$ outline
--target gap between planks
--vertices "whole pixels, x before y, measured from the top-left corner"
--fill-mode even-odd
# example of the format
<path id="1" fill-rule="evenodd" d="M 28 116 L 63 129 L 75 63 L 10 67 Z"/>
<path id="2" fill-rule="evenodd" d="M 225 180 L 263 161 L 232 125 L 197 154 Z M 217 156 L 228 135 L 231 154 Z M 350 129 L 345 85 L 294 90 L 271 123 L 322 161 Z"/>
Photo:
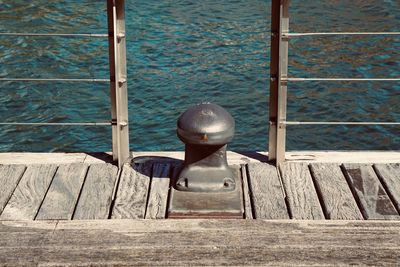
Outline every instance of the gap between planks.
<path id="1" fill-rule="evenodd" d="M 152 192 L 157 192 L 157 190 L 159 181 L 163 181 L 162 184 L 162 194 L 158 194 L 158 198 L 156 197 L 153 203 L 150 196 L 150 192 L 147 192 L 147 196 L 145 196 L 146 201 L 143 204 L 145 208 L 149 206 L 150 207 L 149 212 L 147 218 L 165 218 L 166 208 L 168 206 L 169 182 L 171 176 L 172 168 L 171 162 L 163 165 L 163 167 L 158 167 L 159 171 L 154 172 L 156 173 L 160 171 L 161 175 L 155 174 L 155 176 L 159 175 L 161 179 L 163 176 L 166 180 L 160 179 L 155 181 L 155 185 L 152 187 L 156 187 Z M 377 173 L 380 180 L 384 185 L 386 191 L 388 191 L 389 196 L 393 203 L 397 205 L 398 197 L 398 193 L 397 184 L 395 179 L 398 179 L 399 168 L 399 164 L 386 165 L 388 164 L 383 165 L 377 164 L 379 165 L 374 165 L 374 169 Z M 122 183 L 122 179 L 123 171 L 120 171 L 116 176 L 116 182 L 111 186 L 109 186 L 110 190 L 111 199 L 110 203 L 108 207 L 107 215 L 104 216 L 107 218 L 120 218 L 117 216 L 113 217 L 113 212 L 114 212 L 119 195 L 118 192 Z M 293 201 L 293 195 L 292 198 L 288 192 L 288 184 L 290 184 L 285 177 L 284 171 L 282 175 L 283 185 L 283 189 L 281 182 L 279 178 L 279 173 L 275 171 L 278 175 L 277 180 L 279 183 L 278 187 L 285 192 L 283 194 L 281 191 L 281 196 L 277 199 L 282 198 L 284 202 L 286 201 L 282 207 L 287 208 L 292 212 L 296 207 L 295 203 L 290 201 L 292 199 Z M 329 209 L 329 207 L 336 205 L 331 203 L 336 203 L 336 200 L 333 198 L 329 198 L 329 190 L 327 194 L 324 190 L 323 194 L 321 188 L 329 188 L 329 185 L 319 185 L 320 181 L 317 181 L 318 179 L 317 175 L 314 172 L 314 182 L 319 189 L 319 194 L 324 201 L 321 205 L 325 205 L 325 211 Z M 244 189 L 244 201 L 246 210 L 246 214 L 251 215 L 246 218 L 249 218 L 257 213 L 256 209 L 257 209 L 254 199 L 254 193 L 251 188 L 247 194 Z M 248 167 L 253 164 L 258 165 L 266 165 L 266 163 L 250 163 L 249 165 L 242 166 L 242 173 L 244 174 L 251 173 L 251 167 Z M 44 219 L 41 214 L 41 209 L 46 207 L 47 202 L 45 197 L 41 203 L 40 201 L 39 207 L 38 214 L 37 212 L 38 219 Z M 52 191 L 51 186 L 56 180 L 57 174 L 56 172 L 56 176 L 52 176 L 52 181 L 50 185 L 46 190 L 46 197 L 51 196 Z M 245 189 L 246 184 L 245 181 L 249 182 L 249 187 L 252 186 L 252 182 L 255 176 L 251 178 L 251 174 L 249 180 L 242 174 L 243 185 Z M 336 215 L 334 216 L 330 215 L 326 218 L 337 219 L 344 219 L 348 217 Z M 370 208 L 367 206 L 360 206 L 360 200 L 356 199 L 357 203 L 360 207 L 361 211 L 363 209 Z M 85 184 L 84 183 L 81 189 L 80 196 L 76 202 L 80 202 Z M 331 183 L 334 179 L 324 179 L 323 183 Z M 2 214 L 0 215 L 5 216 L 1 219 L 14 219 L 11 217 L 7 217 L 7 215 Z M 318 166 L 321 164 L 311 164 L 310 166 L 311 171 L 314 167 L 312 166 Z M 36 215 L 36 212 L 35 215 L 28 215 L 23 219 L 31 219 L 31 217 Z M 261 175 L 261 180 L 265 176 L 264 180 L 268 178 L 266 174 Z M 337 208 L 334 208 L 333 211 L 338 212 L 338 211 L 342 212 Z M 293 216 L 293 218 L 299 219 L 302 216 Z M 18 206 L 24 206 L 24 208 L 30 205 L 22 204 Z M 151 209 L 156 210 L 155 213 L 150 212 Z M 87 218 L 91 218 L 90 216 L 88 217 L 83 216 L 81 219 Z M 263 218 L 260 216 L 255 216 L 255 218 Z M 277 217 L 278 218 L 286 218 L 285 216 Z M 169 171 L 165 171 L 168 165 Z M 13 165 L 13 168 L 18 167 L 17 165 Z M 343 176 L 341 182 L 343 185 L 344 178 L 343 180 Z M 12 195 L 11 197 L 7 202 L 11 201 Z M 77 203 L 75 211 L 79 205 Z M 288 163 L 291 164 L 299 164 L 297 163 Z M 398 217 L 396 216 L 393 218 L 398 219 Z M 327 201 L 324 199 L 328 199 L 330 201 Z M 386 169 L 390 170 L 385 172 Z M 162 164 L 161 162 L 156 164 Z M 168 182 L 164 182 L 167 180 L 168 178 Z M 393 180 L 387 180 L 391 178 Z M 352 189 L 351 185 L 349 189 Z M 283 213 L 287 214 L 287 211 Z M 102 216 L 98 218 L 104 218 Z M 153 167 L 157 169 L 154 165 Z M 271 167 L 275 169 L 272 165 Z M 152 179 L 155 177 L 150 177 Z M 152 189 L 150 187 L 149 191 Z M 328 214 L 332 213 L 326 212 Z M 159 214 L 164 214 L 163 216 Z M 150 175 L 154 176 L 154 174 Z M 14 195 L 13 193 L 10 194 Z M 334 202 L 331 201 L 335 200 Z M 20 185 L 20 183 L 17 184 Z M 155 195 L 157 196 L 157 193 Z M 279 201 L 276 202 L 279 203 Z"/>

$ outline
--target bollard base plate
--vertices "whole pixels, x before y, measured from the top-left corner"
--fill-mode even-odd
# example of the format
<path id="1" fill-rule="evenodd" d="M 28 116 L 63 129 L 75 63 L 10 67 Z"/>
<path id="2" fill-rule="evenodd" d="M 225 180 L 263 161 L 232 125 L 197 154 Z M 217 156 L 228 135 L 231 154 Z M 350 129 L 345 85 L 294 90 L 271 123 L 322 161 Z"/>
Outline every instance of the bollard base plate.
<path id="1" fill-rule="evenodd" d="M 201 192 L 179 191 L 171 187 L 170 196 L 170 202 L 168 212 L 168 218 L 200 218 L 243 219 L 244 215 L 243 201 L 242 184 L 239 171 L 235 169 L 235 178 L 236 186 L 235 190 L 228 192 Z"/>

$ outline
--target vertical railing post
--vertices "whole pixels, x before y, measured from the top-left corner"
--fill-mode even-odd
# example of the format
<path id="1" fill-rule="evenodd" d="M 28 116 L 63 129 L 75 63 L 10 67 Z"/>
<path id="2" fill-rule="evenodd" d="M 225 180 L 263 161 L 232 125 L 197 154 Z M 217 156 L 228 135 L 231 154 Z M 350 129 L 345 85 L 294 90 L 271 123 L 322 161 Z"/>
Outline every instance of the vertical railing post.
<path id="1" fill-rule="evenodd" d="M 119 168 L 129 157 L 129 138 L 128 115 L 127 79 L 126 60 L 126 46 L 125 25 L 124 0 L 107 0 L 108 27 L 109 43 L 110 86 L 111 107 L 112 123 L 112 145 L 113 159 L 118 162 Z"/>
<path id="2" fill-rule="evenodd" d="M 286 126 L 284 123 L 286 119 L 287 83 L 285 78 L 287 78 L 288 62 L 288 37 L 283 34 L 288 33 L 289 27 L 289 15 L 288 10 L 289 4 L 289 0 L 272 0 L 271 15 L 271 44 L 270 77 L 269 127 L 269 159 L 274 160 L 279 164 L 285 160 L 286 142 Z"/>
<path id="3" fill-rule="evenodd" d="M 279 50 L 280 40 L 279 36 L 280 28 L 280 0 L 272 0 L 271 5 L 271 33 L 270 56 L 270 87 L 269 110 L 269 139 L 268 154 L 269 160 L 276 160 L 277 134 L 277 107 L 278 101 L 279 81 L 279 71 L 280 67 L 279 60 Z"/>

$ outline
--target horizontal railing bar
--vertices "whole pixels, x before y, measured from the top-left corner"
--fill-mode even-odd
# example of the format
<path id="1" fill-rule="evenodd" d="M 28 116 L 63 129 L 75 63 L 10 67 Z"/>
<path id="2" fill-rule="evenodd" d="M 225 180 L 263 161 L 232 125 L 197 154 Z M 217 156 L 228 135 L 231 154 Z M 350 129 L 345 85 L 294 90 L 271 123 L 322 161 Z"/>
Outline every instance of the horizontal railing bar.
<path id="1" fill-rule="evenodd" d="M 282 78 L 281 81 L 289 81 L 293 82 L 306 81 L 400 81 L 400 78 Z"/>
<path id="2" fill-rule="evenodd" d="M 16 126 L 108 126 L 113 124 L 110 122 L 85 122 L 65 123 L 26 123 L 8 122 L 2 122 L 4 123 L 0 123 L 0 126 L 9 126 L 7 125 Z"/>
<path id="3" fill-rule="evenodd" d="M 285 37 L 290 37 L 309 36 L 324 36 L 343 35 L 400 35 L 400 32 L 310 32 L 306 33 L 283 33 L 282 36 Z"/>
<path id="4" fill-rule="evenodd" d="M 284 121 L 286 122 L 281 122 L 281 124 L 286 125 L 400 125 L 400 122 L 335 122 L 329 121 L 331 122 L 315 121 L 306 121 L 308 122 L 302 121 Z"/>
<path id="5" fill-rule="evenodd" d="M 88 37 L 101 38 L 108 37 L 108 34 L 104 34 L 84 33 L 0 33 L 0 36 L 21 36 L 40 37 Z"/>
<path id="6" fill-rule="evenodd" d="M 0 78 L 0 81 L 4 81 L 2 82 L 9 81 L 15 81 L 34 82 L 46 82 L 50 81 L 63 82 L 110 82 L 110 79 L 73 79 L 53 78 L 10 78 Z"/>

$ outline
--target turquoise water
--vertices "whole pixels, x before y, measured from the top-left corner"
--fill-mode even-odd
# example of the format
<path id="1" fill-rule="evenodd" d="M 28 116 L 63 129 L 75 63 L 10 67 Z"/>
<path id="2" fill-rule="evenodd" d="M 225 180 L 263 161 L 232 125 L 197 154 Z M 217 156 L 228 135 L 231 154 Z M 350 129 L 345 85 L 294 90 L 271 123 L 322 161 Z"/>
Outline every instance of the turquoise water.
<path id="1" fill-rule="evenodd" d="M 182 150 L 183 146 L 175 134 L 176 118 L 189 106 L 206 100 L 220 104 L 231 112 L 237 123 L 236 135 L 230 146 L 231 150 L 267 150 L 269 51 L 270 1 L 244 0 L 209 1 L 157 0 L 126 1 L 129 104 L 131 150 Z M 309 37 L 297 38 L 290 41 L 289 76 L 294 77 L 400 77 L 400 36 L 372 37 Z M 288 84 L 288 120 L 315 121 L 400 121 L 400 82 L 303 82 Z M 56 38 L 0 37 L 0 77 L 20 78 L 24 77 L 47 78 L 108 78 L 108 55 L 107 40 L 82 38 Z M 2 122 L 72 122 L 109 120 L 110 114 L 109 88 L 107 84 L 79 83 L 38 83 L 0 82 L 0 116 Z M 324 1 L 291 1 L 291 32 L 332 31 L 400 31 L 400 1 L 376 0 Z M 106 33 L 106 1 L 42 1 L 0 1 L 0 32 L 45 32 Z M 106 127 L 54 127 L 0 126 L 0 151 L 111 151 L 111 130 Z M 398 126 L 350 126 L 289 126 L 287 140 L 288 150 L 319 149 L 343 150 L 400 149 L 400 130 Z"/>

